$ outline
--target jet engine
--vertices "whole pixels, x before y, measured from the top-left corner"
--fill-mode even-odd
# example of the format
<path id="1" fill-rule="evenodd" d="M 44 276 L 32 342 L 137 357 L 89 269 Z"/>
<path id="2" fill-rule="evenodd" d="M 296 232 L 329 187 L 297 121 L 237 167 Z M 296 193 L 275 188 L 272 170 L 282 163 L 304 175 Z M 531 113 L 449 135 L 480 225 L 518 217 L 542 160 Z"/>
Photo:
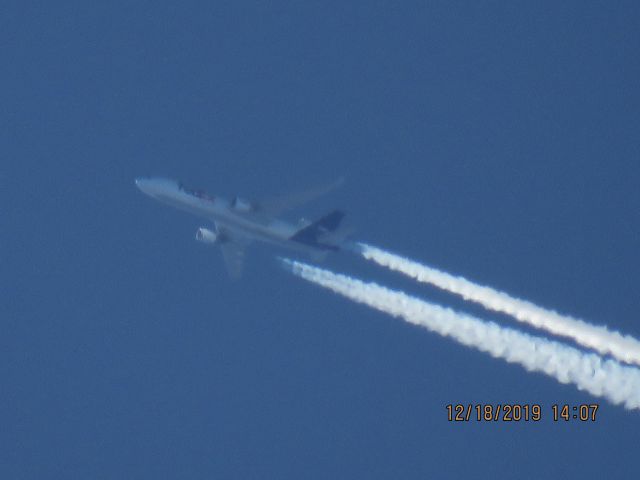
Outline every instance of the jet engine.
<path id="1" fill-rule="evenodd" d="M 215 244 L 219 242 L 219 236 L 214 232 L 204 227 L 201 227 L 197 229 L 195 237 L 197 241 L 207 244 L 211 245 Z"/>
<path id="2" fill-rule="evenodd" d="M 250 201 L 237 196 L 232 199 L 231 206 L 234 209 L 241 212 L 249 212 L 255 209 L 254 208 Z"/>

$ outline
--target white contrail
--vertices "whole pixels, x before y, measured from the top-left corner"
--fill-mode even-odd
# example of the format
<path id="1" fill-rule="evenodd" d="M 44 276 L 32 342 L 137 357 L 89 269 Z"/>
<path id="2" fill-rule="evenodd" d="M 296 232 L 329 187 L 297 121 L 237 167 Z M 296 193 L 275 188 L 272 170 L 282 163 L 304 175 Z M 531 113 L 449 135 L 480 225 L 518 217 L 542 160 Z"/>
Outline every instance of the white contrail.
<path id="1" fill-rule="evenodd" d="M 640 364 L 640 342 L 633 337 L 609 330 L 603 326 L 593 325 L 581 320 L 560 314 L 554 311 L 545 309 L 525 300 L 512 297 L 505 293 L 485 286 L 478 285 L 464 278 L 455 276 L 366 244 L 360 243 L 358 251 L 363 257 L 389 269 L 400 272 L 421 282 L 427 283 L 471 301 L 475 302 L 490 310 L 507 314 L 518 320 L 556 335 L 570 338 L 584 346 L 593 349 L 602 354 L 609 354 L 624 362 Z"/>
<path id="2" fill-rule="evenodd" d="M 329 289 L 346 297 L 414 324 L 422 326 L 441 335 L 450 337 L 467 346 L 471 346 L 512 363 L 518 363 L 528 370 L 545 373 L 563 383 L 571 383 L 595 396 L 605 397 L 615 404 L 621 404 L 630 409 L 640 409 L 640 370 L 591 353 L 585 353 L 566 345 L 501 326 L 493 322 L 486 322 L 418 299 L 373 283 L 368 283 L 295 261 L 284 259 L 284 264 L 294 274 L 306 280 Z"/>

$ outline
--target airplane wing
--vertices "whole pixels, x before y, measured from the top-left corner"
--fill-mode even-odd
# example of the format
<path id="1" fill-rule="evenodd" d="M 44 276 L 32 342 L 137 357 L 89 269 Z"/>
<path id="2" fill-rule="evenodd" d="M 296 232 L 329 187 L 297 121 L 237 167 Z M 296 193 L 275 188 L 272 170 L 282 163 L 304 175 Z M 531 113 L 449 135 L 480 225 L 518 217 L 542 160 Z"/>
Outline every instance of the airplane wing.
<path id="1" fill-rule="evenodd" d="M 216 227 L 218 231 L 224 240 L 220 244 L 224 262 L 229 275 L 231 279 L 236 280 L 242 276 L 246 246 L 250 243 L 245 239 L 237 235 L 225 228 Z"/>
<path id="2" fill-rule="evenodd" d="M 311 201 L 328 193 L 339 186 L 344 182 L 344 177 L 340 177 L 332 183 L 319 186 L 311 189 L 277 197 L 273 197 L 257 202 L 258 209 L 263 212 L 270 215 L 276 216 L 286 211 L 297 208 Z"/>
<path id="3" fill-rule="evenodd" d="M 236 280 L 240 278 L 242 274 L 244 262 L 244 255 L 245 249 L 236 243 L 229 240 L 228 242 L 221 244 L 221 249 L 226 268 L 231 279 Z"/>

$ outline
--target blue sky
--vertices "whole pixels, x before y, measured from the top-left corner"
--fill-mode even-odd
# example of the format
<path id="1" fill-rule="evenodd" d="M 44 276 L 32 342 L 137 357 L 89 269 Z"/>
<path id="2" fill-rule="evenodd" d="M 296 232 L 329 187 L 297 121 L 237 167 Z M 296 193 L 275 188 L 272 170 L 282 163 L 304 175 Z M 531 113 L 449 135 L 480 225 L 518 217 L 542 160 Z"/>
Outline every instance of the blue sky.
<path id="1" fill-rule="evenodd" d="M 278 269 L 271 248 L 251 249 L 242 282 L 229 283 L 218 251 L 196 244 L 192 237 L 202 222 L 149 201 L 135 189 L 133 179 L 144 174 L 177 177 L 217 194 L 256 197 L 294 190 L 344 175 L 348 185 L 299 213 L 312 218 L 336 206 L 346 210 L 361 239 L 573 315 L 640 337 L 638 284 L 640 72 L 640 10 L 635 2 L 280 2 L 113 2 L 8 2 L 0 19 L 2 122 L 0 176 L 2 205 L 0 334 L 0 477 L 5 478 L 381 478 L 540 477 L 631 478 L 638 469 L 639 416 L 537 374 L 531 374 L 308 285 Z M 538 423 L 451 423 L 446 420 L 446 403 L 542 403 L 547 418 Z M 343 254 L 327 260 L 325 267 L 360 276 L 492 319 L 479 309 Z M 552 403 L 601 403 L 595 424 L 554 423 L 549 417 Z"/>

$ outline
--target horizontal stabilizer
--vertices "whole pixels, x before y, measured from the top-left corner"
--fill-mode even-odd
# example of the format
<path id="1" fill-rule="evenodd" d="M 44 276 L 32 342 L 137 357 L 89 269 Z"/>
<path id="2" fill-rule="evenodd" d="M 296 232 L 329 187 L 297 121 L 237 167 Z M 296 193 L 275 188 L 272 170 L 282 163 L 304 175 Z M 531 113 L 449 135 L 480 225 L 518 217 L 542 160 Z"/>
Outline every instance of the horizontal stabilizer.
<path id="1" fill-rule="evenodd" d="M 317 244 L 322 236 L 328 233 L 335 231 L 339 226 L 345 215 L 341 210 L 335 210 L 326 215 L 295 233 L 289 240 L 307 244 Z"/>

